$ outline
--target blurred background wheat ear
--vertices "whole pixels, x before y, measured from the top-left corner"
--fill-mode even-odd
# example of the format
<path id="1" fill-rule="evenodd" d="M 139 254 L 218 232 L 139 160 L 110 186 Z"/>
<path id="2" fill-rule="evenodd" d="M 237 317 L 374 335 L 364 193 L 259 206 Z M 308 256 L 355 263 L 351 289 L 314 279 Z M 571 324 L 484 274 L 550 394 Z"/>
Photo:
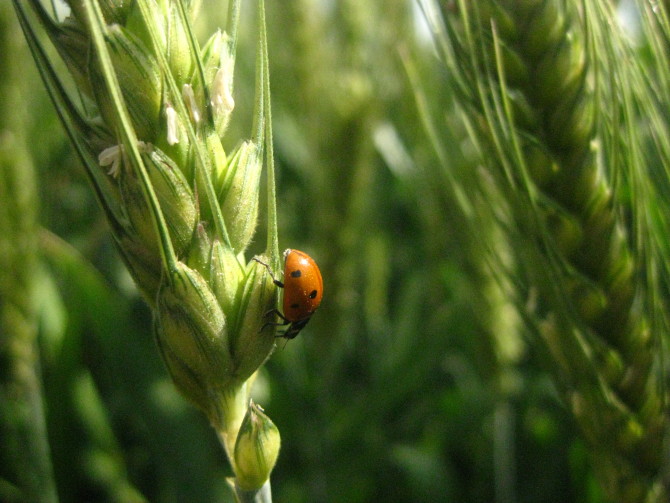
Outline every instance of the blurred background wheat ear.
<path id="1" fill-rule="evenodd" d="M 476 144 L 486 180 L 462 187 L 473 199 L 479 195 L 488 198 L 487 211 L 497 210 L 513 265 L 514 295 L 564 399 L 592 453 L 593 461 L 609 499 L 624 501 L 665 501 L 668 497 L 664 483 L 665 441 L 667 432 L 666 385 L 662 350 L 668 327 L 667 304 L 663 299 L 667 287 L 668 269 L 661 237 L 667 233 L 666 219 L 656 219 L 659 206 L 667 208 L 667 181 L 658 185 L 653 172 L 661 152 L 645 149 L 654 133 L 641 124 L 650 117 L 659 122 L 666 111 L 655 103 L 653 81 L 646 79 L 645 68 L 635 63 L 635 53 L 623 26 L 611 25 L 617 14 L 609 2 L 584 4 L 555 1 L 457 3 L 425 6 L 443 20 L 433 19 L 442 58 L 459 101 L 458 108 L 468 122 L 471 141 Z M 665 38 L 654 18 L 644 17 L 650 37 Z M 497 251 L 493 251 L 493 260 L 500 262 Z"/>
<path id="2" fill-rule="evenodd" d="M 68 139 L 52 110 L 10 5 L 0 6 L 2 56 L 0 158 L 0 501 L 231 501 L 270 496 L 247 490 L 264 482 L 254 452 L 275 458 L 278 443 L 258 444 L 255 439 L 282 430 L 282 448 L 271 480 L 277 502 L 451 501 L 621 503 L 669 500 L 667 373 L 670 277 L 670 24 L 667 3 L 648 0 L 406 0 L 289 0 L 265 5 L 266 39 L 256 2 L 72 1 L 40 9 L 36 0 L 14 0 L 19 14 L 44 30 L 30 42 L 51 96 L 67 118 Z M 250 258 L 264 253 L 278 271 L 276 219 L 282 246 L 305 250 L 319 263 L 325 283 L 324 302 L 298 337 L 280 346 L 263 367 L 274 341 L 262 315 L 276 303 L 275 287 Z M 269 144 L 268 74 L 272 76 L 272 136 Z M 275 150 L 277 215 L 275 207 L 271 146 Z M 200 335 L 184 340 L 184 326 Z"/>

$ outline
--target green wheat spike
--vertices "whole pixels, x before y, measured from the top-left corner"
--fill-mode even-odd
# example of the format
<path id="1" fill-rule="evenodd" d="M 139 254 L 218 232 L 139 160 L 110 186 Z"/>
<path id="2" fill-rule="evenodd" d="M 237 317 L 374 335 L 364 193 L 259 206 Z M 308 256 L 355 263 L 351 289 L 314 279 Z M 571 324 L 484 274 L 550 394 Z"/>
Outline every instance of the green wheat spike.
<path id="1" fill-rule="evenodd" d="M 237 446 L 238 433 L 246 415 L 271 426 L 268 416 L 256 414 L 249 400 L 254 375 L 275 348 L 274 329 L 263 316 L 277 304 L 277 290 L 264 268 L 243 256 L 253 237 L 258 217 L 262 170 L 268 170 L 268 255 L 278 260 L 272 165 L 267 57 L 262 0 L 260 6 L 254 122 L 250 139 L 243 139 L 235 154 L 226 153 L 222 141 L 234 110 L 233 75 L 240 0 L 231 1 L 229 35 L 218 30 L 201 49 L 190 24 L 197 14 L 196 2 L 164 0 L 138 0 L 134 2 L 69 0 L 73 15 L 63 20 L 52 17 L 38 0 L 14 0 L 14 4 L 36 63 L 61 119 L 79 155 L 108 220 L 115 242 L 137 285 L 154 312 L 154 333 L 167 369 L 178 389 L 210 419 L 229 458 L 236 478 L 232 484 L 242 501 L 252 500 L 257 492 L 261 501 L 269 501 L 269 477 L 279 446 L 279 432 L 258 451 L 259 434 L 245 435 L 244 446 Z M 69 77 L 51 63 L 39 32 L 45 31 L 71 73 Z M 244 459 L 267 451 L 268 458 L 237 471 L 236 458 Z M 73 83 L 78 92 L 67 93 Z"/>
<path id="2" fill-rule="evenodd" d="M 662 256 L 650 223 L 651 205 L 661 200 L 650 179 L 642 150 L 647 139 L 633 108 L 654 109 L 653 97 L 640 91 L 640 66 L 621 64 L 634 56 L 622 32 L 614 26 L 614 14 L 607 2 L 576 2 L 558 0 L 423 2 L 429 17 L 441 9 L 441 16 L 432 17 L 442 60 L 450 71 L 473 142 L 480 146 L 483 162 L 494 186 L 481 179 L 471 190 L 490 194 L 489 203 L 497 206 L 517 263 L 518 302 L 545 353 L 545 361 L 591 450 L 604 490 L 613 501 L 630 502 L 666 501 L 669 492 L 663 482 L 667 420 L 665 379 L 660 369 L 659 341 L 667 339 L 667 319 L 657 281 L 649 281 L 651 271 L 666 271 L 657 257 Z"/>

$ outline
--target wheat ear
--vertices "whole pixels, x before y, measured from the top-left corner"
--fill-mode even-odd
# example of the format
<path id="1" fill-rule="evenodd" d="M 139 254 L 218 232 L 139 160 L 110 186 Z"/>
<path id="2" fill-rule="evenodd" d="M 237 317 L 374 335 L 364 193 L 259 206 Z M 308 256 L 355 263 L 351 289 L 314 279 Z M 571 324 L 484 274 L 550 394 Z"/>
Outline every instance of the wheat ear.
<path id="1" fill-rule="evenodd" d="M 142 0 L 131 2 L 81 0 L 68 2 L 73 14 L 64 20 L 54 19 L 37 0 L 13 1 L 40 72 L 61 119 L 79 155 L 109 223 L 118 249 L 142 294 L 153 310 L 155 337 L 164 362 L 177 388 L 209 418 L 227 452 L 235 477 L 231 482 L 240 501 L 270 501 L 269 476 L 279 453 L 279 432 L 269 418 L 249 398 L 255 374 L 274 349 L 274 327 L 266 323 L 265 314 L 277 304 L 277 292 L 266 270 L 255 261 L 246 261 L 243 255 L 254 235 L 257 220 L 263 167 L 268 166 L 268 212 L 267 261 L 278 262 L 272 162 L 264 7 L 259 1 L 260 13 L 255 116 L 251 136 L 230 153 L 221 145 L 234 108 L 233 83 L 237 30 L 241 1 L 231 2 L 228 33 L 216 31 L 202 48 L 193 35 L 194 2 Z M 55 70 L 37 36 L 40 27 L 46 33 L 68 67 L 71 79 Z M 66 92 L 68 79 L 77 87 L 75 96 Z"/>
<path id="2" fill-rule="evenodd" d="M 545 352 L 545 360 L 590 449 L 605 492 L 613 501 L 638 502 L 665 501 L 668 493 L 663 481 L 667 419 L 665 382 L 657 356 L 660 342 L 666 337 L 667 317 L 654 285 L 645 280 L 657 265 L 653 241 L 644 241 L 647 210 L 640 204 L 626 204 L 622 194 L 636 187 L 652 193 L 652 184 L 642 176 L 639 151 L 644 139 L 635 135 L 630 107 L 635 94 L 625 86 L 637 80 L 616 62 L 627 51 L 622 34 L 608 27 L 614 17 L 606 4 L 552 0 L 492 1 L 423 3 L 435 28 L 442 58 L 451 72 L 453 86 L 461 100 L 464 117 L 488 174 L 473 188 L 472 197 L 485 193 L 507 235 L 518 265 L 515 275 L 519 305 Z"/>

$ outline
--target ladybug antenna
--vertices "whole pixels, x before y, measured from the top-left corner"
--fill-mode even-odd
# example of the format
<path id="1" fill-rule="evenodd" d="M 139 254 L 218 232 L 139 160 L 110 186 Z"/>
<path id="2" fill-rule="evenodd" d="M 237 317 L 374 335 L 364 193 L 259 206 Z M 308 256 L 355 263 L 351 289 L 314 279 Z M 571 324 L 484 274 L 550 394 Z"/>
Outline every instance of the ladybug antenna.
<path id="1" fill-rule="evenodd" d="M 284 288 L 284 283 L 280 281 L 275 277 L 273 272 L 268 264 L 262 261 L 257 257 L 254 257 L 251 259 L 257 262 L 266 268 L 273 281 L 273 283 L 277 286 L 281 288 Z"/>

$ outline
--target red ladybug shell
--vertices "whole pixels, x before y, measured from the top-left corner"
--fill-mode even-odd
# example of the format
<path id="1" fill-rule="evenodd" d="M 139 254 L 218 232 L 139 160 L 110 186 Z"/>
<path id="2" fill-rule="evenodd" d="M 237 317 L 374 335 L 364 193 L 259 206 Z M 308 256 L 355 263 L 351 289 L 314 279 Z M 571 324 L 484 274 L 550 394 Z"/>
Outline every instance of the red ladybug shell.
<path id="1" fill-rule="evenodd" d="M 283 314 L 286 321 L 293 323 L 304 321 L 298 329 L 302 327 L 320 305 L 323 292 L 323 281 L 319 268 L 313 259 L 304 252 L 293 249 L 285 250 Z"/>

